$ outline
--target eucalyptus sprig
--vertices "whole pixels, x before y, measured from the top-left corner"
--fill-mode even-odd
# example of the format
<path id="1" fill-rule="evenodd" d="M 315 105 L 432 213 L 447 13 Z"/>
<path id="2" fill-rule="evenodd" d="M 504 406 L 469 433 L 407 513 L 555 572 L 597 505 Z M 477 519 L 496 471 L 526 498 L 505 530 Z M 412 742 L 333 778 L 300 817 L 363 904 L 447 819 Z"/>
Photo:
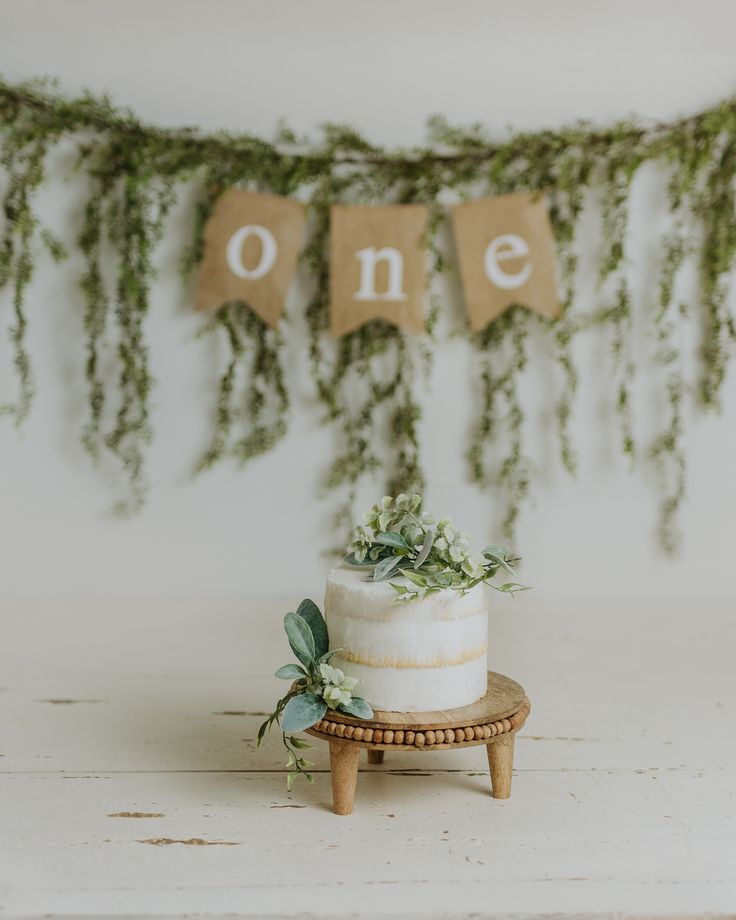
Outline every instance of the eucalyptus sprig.
<path id="1" fill-rule="evenodd" d="M 275 677 L 293 681 L 290 691 L 278 701 L 274 710 L 259 728 L 257 740 L 258 747 L 275 723 L 282 729 L 283 742 L 288 754 L 287 789 L 291 788 L 296 777 L 300 775 L 312 783 L 314 778 L 308 769 L 313 763 L 301 757 L 298 751 L 312 746 L 292 734 L 311 727 L 323 718 L 328 709 L 336 710 L 357 718 L 370 719 L 374 712 L 367 702 L 352 693 L 358 684 L 358 680 L 345 675 L 343 671 L 330 665 L 330 661 L 339 649 L 330 650 L 327 625 L 317 605 L 311 599 L 304 599 L 295 612 L 286 613 L 284 625 L 291 649 L 301 664 L 289 663 L 275 671 Z"/>
<path id="2" fill-rule="evenodd" d="M 400 494 L 395 497 L 385 496 L 364 515 L 364 523 L 356 527 L 345 561 L 348 565 L 369 569 L 371 581 L 382 581 L 401 576 L 411 584 L 389 581 L 396 594 L 396 602 L 416 600 L 445 589 L 453 589 L 463 595 L 480 583 L 485 583 L 499 592 L 513 594 L 527 588 L 517 582 L 493 583 L 492 579 L 501 571 L 515 577 L 514 565 L 519 560 L 503 547 L 489 544 L 479 553 L 469 552 L 467 536 L 460 532 L 449 518 L 437 519 L 422 510 L 422 497 L 417 494 Z"/>

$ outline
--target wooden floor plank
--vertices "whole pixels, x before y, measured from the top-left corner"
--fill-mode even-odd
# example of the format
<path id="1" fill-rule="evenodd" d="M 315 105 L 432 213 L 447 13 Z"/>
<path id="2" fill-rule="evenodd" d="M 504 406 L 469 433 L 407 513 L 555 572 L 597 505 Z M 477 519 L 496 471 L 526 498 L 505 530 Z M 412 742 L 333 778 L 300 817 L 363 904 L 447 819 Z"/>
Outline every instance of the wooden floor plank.
<path id="1" fill-rule="evenodd" d="M 652 891 L 670 911 L 679 905 L 684 891 L 700 889 L 699 909 L 717 909 L 721 895 L 736 896 L 736 864 L 733 859 L 736 772 L 588 772 L 526 772 L 516 776 L 514 798 L 504 803 L 491 798 L 486 775 L 437 773 L 416 777 L 363 773 L 353 816 L 341 821 L 331 814 L 329 776 L 321 774 L 313 785 L 286 796 L 281 774 L 86 774 L 73 777 L 45 774 L 0 777 L 7 830 L 0 851 L 4 886 L 22 883 L 4 903 L 6 914 L 36 914 L 119 909 L 134 915 L 148 910 L 154 892 L 157 909 L 164 916 L 204 905 L 211 894 L 222 910 L 253 917 L 266 908 L 286 913 L 291 905 L 327 915 L 345 900 L 332 901 L 332 890 L 348 888 L 359 904 L 376 896 L 375 913 L 411 906 L 411 892 L 441 891 L 459 916 L 476 910 L 483 896 L 495 905 L 499 884 L 507 907 L 515 884 L 516 910 L 531 912 L 544 905 L 535 902 L 540 885 L 567 890 L 554 905 L 557 910 L 571 909 L 587 893 L 589 906 L 618 883 L 622 892 L 638 892 L 633 903 L 620 894 L 608 908 L 653 908 Z M 118 817 L 123 812 L 154 817 Z M 323 906 L 326 885 L 331 895 Z"/>
<path id="2" fill-rule="evenodd" d="M 493 618 L 490 664 L 524 682 L 535 708 L 517 743 L 513 796 L 506 802 L 492 799 L 483 747 L 442 753 L 391 752 L 382 766 L 361 763 L 354 815 L 339 819 L 331 811 L 327 745 L 313 747 L 316 783 L 286 792 L 283 749 L 275 735 L 256 751 L 256 728 L 283 685 L 269 675 L 287 659 L 279 620 L 290 599 L 235 601 L 1 605 L 6 638 L 0 649 L 0 917 L 7 918 L 60 917 L 170 918 L 198 914 L 248 917 L 417 917 L 536 917 L 575 913 L 598 918 L 727 914 L 736 906 L 736 672 L 732 664 L 736 622 L 727 604 L 700 611 L 697 619 L 660 608 L 591 609 L 587 604 L 515 605 L 514 620 Z"/>

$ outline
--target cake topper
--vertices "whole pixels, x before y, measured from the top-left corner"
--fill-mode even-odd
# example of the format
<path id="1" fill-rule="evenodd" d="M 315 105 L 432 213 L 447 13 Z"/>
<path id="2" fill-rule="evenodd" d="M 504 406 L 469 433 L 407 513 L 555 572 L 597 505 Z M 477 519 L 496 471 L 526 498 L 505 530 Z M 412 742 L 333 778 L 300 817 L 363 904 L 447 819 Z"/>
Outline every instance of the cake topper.
<path id="1" fill-rule="evenodd" d="M 369 569 L 369 578 L 376 581 L 402 577 L 410 583 L 389 582 L 396 593 L 396 601 L 412 601 L 448 588 L 464 594 L 481 582 L 501 592 L 512 594 L 527 588 L 517 582 L 493 583 L 492 579 L 501 571 L 516 577 L 514 566 L 518 559 L 503 547 L 490 544 L 478 553 L 469 552 L 467 536 L 460 532 L 449 518 L 436 519 L 422 510 L 422 495 L 401 494 L 395 497 L 386 496 L 363 515 L 364 523 L 356 527 L 345 561 L 348 565 Z"/>

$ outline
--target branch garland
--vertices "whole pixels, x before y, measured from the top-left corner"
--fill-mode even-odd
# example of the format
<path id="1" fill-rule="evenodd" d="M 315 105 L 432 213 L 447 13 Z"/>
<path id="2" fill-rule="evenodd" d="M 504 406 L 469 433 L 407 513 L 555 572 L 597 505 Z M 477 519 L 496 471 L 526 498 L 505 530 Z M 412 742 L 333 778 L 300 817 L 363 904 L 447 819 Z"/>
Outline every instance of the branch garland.
<path id="1" fill-rule="evenodd" d="M 0 399 L 0 411 L 20 423 L 27 417 L 35 389 L 27 342 L 27 296 L 42 247 L 56 260 L 64 257 L 64 246 L 39 220 L 34 200 L 45 181 L 47 156 L 61 141 L 77 145 L 77 169 L 89 178 L 89 192 L 77 241 L 86 265 L 81 278 L 89 409 L 81 440 L 94 458 L 108 452 L 125 468 L 129 486 L 119 510 L 135 511 L 146 498 L 145 452 L 151 436 L 150 407 L 153 384 L 146 330 L 157 248 L 171 206 L 188 182 L 203 189 L 194 213 L 193 244 L 182 260 L 189 273 L 201 261 L 203 226 L 219 193 L 237 184 L 306 199 L 313 228 L 302 259 L 313 280 L 313 293 L 306 309 L 311 374 L 327 420 L 337 427 L 341 442 L 324 484 L 344 493 L 338 519 L 345 525 L 354 492 L 364 477 L 382 469 L 390 492 L 421 490 L 423 479 L 418 433 L 422 405 L 416 397 L 421 373 L 431 365 L 431 346 L 377 320 L 331 344 L 327 340 L 329 278 L 326 251 L 331 203 L 421 202 L 432 209 L 428 245 L 434 275 L 448 268 L 435 236 L 444 215 L 439 203 L 481 189 L 483 194 L 527 190 L 547 194 L 558 246 L 565 313 L 559 322 L 539 324 L 521 306 L 510 309 L 473 338 L 482 402 L 470 445 L 471 476 L 480 484 L 498 486 L 506 500 L 505 527 L 512 532 L 535 470 L 524 446 L 525 412 L 519 382 L 531 357 L 530 330 L 539 330 L 558 369 L 559 391 L 550 403 L 563 467 L 574 476 L 578 460 L 570 429 L 579 377 L 573 358 L 577 336 L 593 328 L 608 329 L 616 382 L 614 397 L 624 455 L 634 458 L 632 314 L 626 251 L 628 202 L 633 181 L 643 164 L 656 161 L 671 174 L 669 205 L 674 230 L 665 237 L 658 307 L 654 312 L 654 359 L 669 412 L 648 453 L 661 469 L 664 493 L 660 525 L 662 544 L 671 552 L 678 544 L 676 517 L 685 492 L 684 401 L 691 393 L 705 409 L 717 410 L 736 335 L 728 298 L 736 248 L 736 100 L 728 100 L 685 119 L 647 126 L 629 120 L 601 130 L 584 123 L 562 130 L 518 134 L 497 143 L 478 126 L 458 130 L 440 118 L 430 121 L 427 145 L 390 151 L 371 144 L 350 128 L 328 124 L 316 144 L 282 130 L 273 143 L 254 136 L 154 127 L 102 97 L 65 98 L 49 80 L 14 85 L 0 80 L 0 164 L 7 177 L 3 200 L 4 226 L 0 234 L 0 289 L 8 287 L 13 311 L 7 332 L 18 382 L 17 394 Z M 204 470 L 228 455 L 244 461 L 273 447 L 286 432 L 289 398 L 283 374 L 288 329 L 274 334 L 243 303 L 225 304 L 204 326 L 225 338 L 230 352 L 215 395 L 214 431 L 197 467 Z M 576 233 L 585 204 L 597 190 L 601 196 L 602 240 L 599 264 L 602 304 L 580 311 L 576 302 Z M 686 321 L 701 324 L 700 379 L 690 382 L 684 378 L 678 333 Z M 677 280 L 686 261 L 699 265 L 701 306 L 686 309 L 677 301 Z M 435 291 L 430 291 L 430 328 L 439 312 Z M 392 450 L 381 449 L 381 431 L 390 435 Z M 493 464 L 487 458 L 491 446 L 500 450 Z"/>

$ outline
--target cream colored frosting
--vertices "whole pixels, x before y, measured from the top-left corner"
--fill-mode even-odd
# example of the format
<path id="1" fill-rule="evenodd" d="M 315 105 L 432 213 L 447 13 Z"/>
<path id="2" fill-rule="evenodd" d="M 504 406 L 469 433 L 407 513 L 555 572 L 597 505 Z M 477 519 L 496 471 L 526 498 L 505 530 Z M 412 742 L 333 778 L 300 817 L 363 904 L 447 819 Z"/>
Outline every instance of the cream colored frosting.
<path id="1" fill-rule="evenodd" d="M 343 566 L 329 572 L 325 597 L 325 614 L 332 648 L 341 650 L 331 662 L 361 682 L 357 692 L 375 708 L 392 711 L 421 711 L 452 708 L 470 704 L 485 695 L 487 682 L 487 617 L 488 589 L 481 584 L 465 595 L 449 589 L 432 594 L 421 600 L 395 603 L 396 594 L 389 583 L 368 581 L 369 571 Z"/>

